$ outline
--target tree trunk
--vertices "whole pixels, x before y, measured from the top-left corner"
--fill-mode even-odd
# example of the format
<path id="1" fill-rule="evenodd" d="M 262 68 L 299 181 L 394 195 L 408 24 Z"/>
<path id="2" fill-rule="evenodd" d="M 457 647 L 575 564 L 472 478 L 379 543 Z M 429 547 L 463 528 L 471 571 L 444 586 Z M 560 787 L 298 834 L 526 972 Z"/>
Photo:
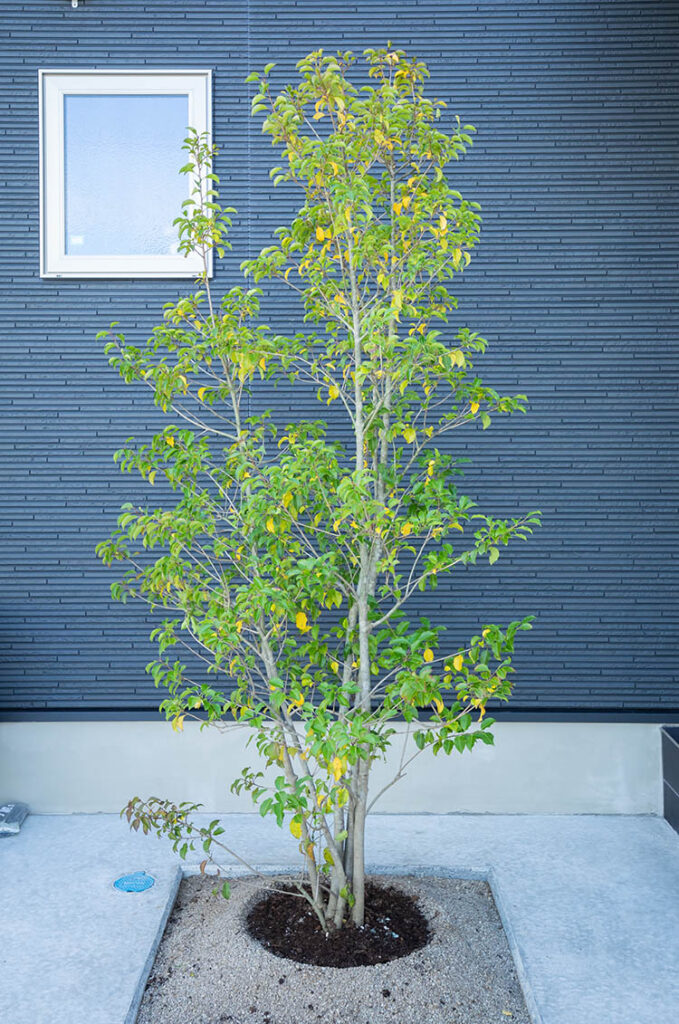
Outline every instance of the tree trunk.
<path id="1" fill-rule="evenodd" d="M 353 893 L 355 900 L 352 910 L 352 920 L 355 925 L 362 927 L 364 923 L 365 905 L 365 831 L 370 763 L 367 758 L 359 762 L 357 781 L 357 797 L 354 818 L 353 864 Z"/>

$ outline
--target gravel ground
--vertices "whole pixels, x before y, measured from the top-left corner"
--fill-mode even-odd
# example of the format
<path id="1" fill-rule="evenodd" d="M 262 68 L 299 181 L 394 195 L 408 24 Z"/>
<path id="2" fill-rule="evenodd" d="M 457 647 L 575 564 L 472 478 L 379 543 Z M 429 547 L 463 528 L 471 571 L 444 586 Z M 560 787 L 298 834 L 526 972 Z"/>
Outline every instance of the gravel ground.
<path id="1" fill-rule="evenodd" d="M 305 965 L 271 955 L 246 933 L 243 914 L 257 897 L 257 880 L 234 880 L 229 902 L 213 895 L 216 880 L 194 876 L 183 881 L 152 970 L 137 1019 L 137 1024 L 530 1024 L 508 944 L 488 885 L 483 882 L 436 878 L 389 878 L 389 882 L 418 897 L 432 929 L 431 943 L 402 959 L 374 966 L 342 969 Z"/>

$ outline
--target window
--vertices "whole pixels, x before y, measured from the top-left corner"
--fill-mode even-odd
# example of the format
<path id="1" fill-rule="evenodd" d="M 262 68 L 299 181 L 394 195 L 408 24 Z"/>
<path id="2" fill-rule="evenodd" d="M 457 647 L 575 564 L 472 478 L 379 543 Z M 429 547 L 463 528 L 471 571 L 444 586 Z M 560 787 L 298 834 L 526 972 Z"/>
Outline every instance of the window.
<path id="1" fill-rule="evenodd" d="M 39 74 L 40 99 L 41 277 L 196 277 L 203 269 L 199 256 L 179 254 L 177 228 L 172 225 L 193 185 L 189 177 L 178 172 L 188 157 L 181 147 L 189 126 L 201 133 L 211 130 L 211 76 L 209 71 L 42 70 Z"/>

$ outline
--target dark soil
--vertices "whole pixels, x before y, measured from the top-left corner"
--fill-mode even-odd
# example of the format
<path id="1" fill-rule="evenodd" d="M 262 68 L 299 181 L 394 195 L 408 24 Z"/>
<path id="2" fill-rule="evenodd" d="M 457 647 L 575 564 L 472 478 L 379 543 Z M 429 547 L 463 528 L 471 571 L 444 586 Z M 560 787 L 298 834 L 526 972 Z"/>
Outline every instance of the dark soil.
<path id="1" fill-rule="evenodd" d="M 431 937 L 428 923 L 413 897 L 394 887 L 368 882 L 366 886 L 365 924 L 361 929 L 348 922 L 341 930 L 325 935 L 318 919 L 307 902 L 279 891 L 269 893 L 252 907 L 246 918 L 249 933 L 270 952 L 279 957 L 324 967 L 347 968 L 385 963 L 406 956 L 426 945 Z"/>

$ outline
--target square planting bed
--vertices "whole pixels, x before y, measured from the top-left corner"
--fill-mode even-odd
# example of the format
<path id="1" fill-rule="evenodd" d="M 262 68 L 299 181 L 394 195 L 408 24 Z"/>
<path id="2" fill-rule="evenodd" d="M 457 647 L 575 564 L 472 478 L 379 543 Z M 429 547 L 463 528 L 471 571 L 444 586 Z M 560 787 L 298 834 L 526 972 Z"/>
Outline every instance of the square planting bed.
<path id="1" fill-rule="evenodd" d="M 478 1024 L 531 1024 L 513 959 L 489 885 L 484 881 L 437 877 L 388 876 L 371 876 L 376 885 L 393 887 L 415 905 L 426 921 L 424 944 L 407 955 L 368 966 L 334 967 L 304 963 L 277 955 L 251 934 L 253 910 L 267 894 L 261 879 L 247 877 L 233 880 L 230 900 L 215 895 L 215 878 L 196 876 L 183 880 L 151 971 L 137 1019 L 138 1024 L 282 1024 Z M 290 895 L 290 926 L 293 936 L 306 904 Z M 398 921 L 393 921 L 394 936 L 401 934 Z M 271 877 L 272 885 L 281 885 L 285 879 Z"/>

